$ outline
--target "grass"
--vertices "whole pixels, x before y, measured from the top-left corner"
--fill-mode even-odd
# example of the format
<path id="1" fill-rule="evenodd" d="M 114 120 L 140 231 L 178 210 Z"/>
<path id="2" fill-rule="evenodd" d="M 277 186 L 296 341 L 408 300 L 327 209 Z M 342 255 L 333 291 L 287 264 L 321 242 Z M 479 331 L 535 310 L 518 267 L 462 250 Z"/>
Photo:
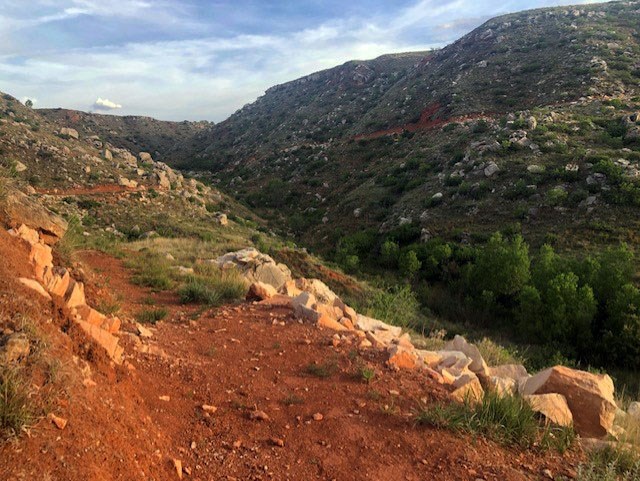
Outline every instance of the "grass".
<path id="1" fill-rule="evenodd" d="M 301 397 L 294 394 L 289 395 L 283 399 L 282 403 L 287 406 L 299 405 L 304 403 L 304 398 Z"/>
<path id="2" fill-rule="evenodd" d="M 234 271 L 221 271 L 216 268 L 208 268 L 207 272 L 202 270 L 194 276 L 189 276 L 187 280 L 178 291 L 181 302 L 186 303 L 197 303 L 209 305 L 218 305 L 243 298 L 246 292 L 246 285 L 244 280 L 238 272 Z"/>
<path id="3" fill-rule="evenodd" d="M 549 448 L 553 447 L 561 451 L 566 450 L 573 440 L 573 429 L 542 426 L 537 415 L 523 399 L 517 396 L 500 396 L 494 393 L 486 393 L 480 403 L 465 402 L 461 404 L 455 403 L 443 405 L 439 404 L 419 410 L 415 419 L 418 424 L 427 425 L 438 428 L 446 428 L 454 431 L 481 435 L 507 446 L 517 445 L 523 448 L 530 448 L 539 443 L 542 448 Z"/>
<path id="4" fill-rule="evenodd" d="M 135 317 L 138 322 L 143 323 L 147 323 L 154 324 L 161 320 L 165 319 L 168 314 L 168 310 L 165 308 L 156 308 L 154 309 L 145 309 L 137 313 Z"/>
<path id="5" fill-rule="evenodd" d="M 359 372 L 359 376 L 362 381 L 368 384 L 372 382 L 374 379 L 376 374 L 374 369 L 364 366 L 360 368 Z"/>
<path id="6" fill-rule="evenodd" d="M 337 362 L 333 361 L 329 361 L 321 364 L 313 363 L 308 364 L 305 368 L 305 373 L 311 376 L 319 378 L 329 378 L 337 371 L 338 367 Z"/>
<path id="7" fill-rule="evenodd" d="M 628 450 L 616 449 L 610 447 L 593 452 L 590 456 L 589 461 L 581 465 L 578 469 L 576 481 L 635 481 L 640 479 L 640 458 L 632 453 Z"/>
<path id="8" fill-rule="evenodd" d="M 135 257 L 128 265 L 134 268 L 135 273 L 132 279 L 133 283 L 144 287 L 148 287 L 157 290 L 168 290 L 173 286 L 173 282 L 170 263 L 165 259 L 154 253 L 146 252 Z"/>
<path id="9" fill-rule="evenodd" d="M 96 307 L 98 311 L 105 315 L 110 316 L 117 314 L 121 309 L 121 305 L 119 301 L 111 299 L 101 298 Z"/>
<path id="10" fill-rule="evenodd" d="M 4 368 L 0 373 L 0 436 L 3 438 L 9 438 L 17 436 L 28 426 L 33 422 L 35 418 L 34 409 L 31 403 L 28 388 L 28 384 L 24 379 L 20 371 L 16 369 Z"/>

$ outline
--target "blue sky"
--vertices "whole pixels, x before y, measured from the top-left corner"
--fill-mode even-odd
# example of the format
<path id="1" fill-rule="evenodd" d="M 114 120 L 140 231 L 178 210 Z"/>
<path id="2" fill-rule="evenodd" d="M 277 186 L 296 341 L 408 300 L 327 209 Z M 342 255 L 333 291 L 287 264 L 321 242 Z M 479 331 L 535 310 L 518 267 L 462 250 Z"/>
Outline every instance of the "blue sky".
<path id="1" fill-rule="evenodd" d="M 120 114 L 147 115 L 166 120 L 222 120 L 246 103 L 253 101 L 269 87 L 353 59 L 368 59 L 386 53 L 434 48 L 450 43 L 495 15 L 532 8 L 595 2 L 588 0 L 419 0 L 403 1 L 381 0 L 277 0 L 0 0 L 0 89 L 21 99 L 33 98 L 37 107 L 61 107 Z"/>

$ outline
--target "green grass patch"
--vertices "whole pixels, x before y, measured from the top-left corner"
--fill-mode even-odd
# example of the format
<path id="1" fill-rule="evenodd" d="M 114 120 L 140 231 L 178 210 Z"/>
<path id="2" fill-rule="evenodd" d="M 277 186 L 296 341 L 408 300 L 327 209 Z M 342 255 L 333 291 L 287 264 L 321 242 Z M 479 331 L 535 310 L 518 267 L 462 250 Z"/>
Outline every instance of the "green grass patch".
<path id="1" fill-rule="evenodd" d="M 17 436 L 28 426 L 35 420 L 34 410 L 30 398 L 27 381 L 24 379 L 19 370 L 15 369 L 4 368 L 0 373 L 0 437 L 5 439 Z"/>
<path id="2" fill-rule="evenodd" d="M 573 430 L 551 427 L 543 427 L 537 415 L 523 399 L 517 396 L 500 396 L 494 393 L 486 393 L 481 401 L 477 403 L 467 402 L 463 403 L 439 404 L 421 409 L 416 415 L 416 423 L 461 432 L 481 435 L 507 446 L 517 445 L 523 448 L 530 448 L 539 443 L 542 448 L 555 448 L 563 452 L 573 442 Z"/>
<path id="3" fill-rule="evenodd" d="M 206 270 L 199 268 L 196 274 L 188 277 L 186 282 L 181 287 L 178 292 L 181 302 L 186 303 L 195 303 L 216 306 L 224 303 L 242 299 L 246 293 L 246 285 L 244 279 L 235 271 L 222 271 L 216 268 L 208 267 Z"/>
<path id="4" fill-rule="evenodd" d="M 128 265 L 134 268 L 135 273 L 132 279 L 133 283 L 144 287 L 148 287 L 155 290 L 169 290 L 173 285 L 173 281 L 170 263 L 164 258 L 156 254 L 148 252 L 144 252 L 135 257 Z"/>
<path id="5" fill-rule="evenodd" d="M 138 322 L 143 323 L 147 323 L 154 324 L 161 320 L 165 319 L 168 314 L 168 310 L 165 308 L 158 308 L 156 309 L 145 309 L 137 313 L 135 317 Z"/>
<path id="6" fill-rule="evenodd" d="M 630 451 L 618 448 L 609 447 L 604 449 L 593 452 L 590 456 L 589 461 L 581 465 L 578 469 L 578 474 L 575 481 L 635 481 L 640 479 L 640 459 Z"/>

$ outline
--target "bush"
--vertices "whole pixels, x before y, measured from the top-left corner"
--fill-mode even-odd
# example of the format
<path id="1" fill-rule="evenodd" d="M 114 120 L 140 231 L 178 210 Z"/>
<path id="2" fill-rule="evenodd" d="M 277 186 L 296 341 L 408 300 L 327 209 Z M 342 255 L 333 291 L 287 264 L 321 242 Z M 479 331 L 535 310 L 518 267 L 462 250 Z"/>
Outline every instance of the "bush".
<path id="1" fill-rule="evenodd" d="M 169 290 L 173 285 L 173 281 L 171 275 L 171 266 L 167 260 L 154 253 L 146 252 L 138 255 L 131 263 L 136 272 L 131 280 L 138 285 L 151 288 L 155 290 Z"/>
<path id="2" fill-rule="evenodd" d="M 380 259 L 381 264 L 387 267 L 396 267 L 398 262 L 399 253 L 400 249 L 398 243 L 388 240 L 382 244 L 380 251 L 381 258 Z"/>

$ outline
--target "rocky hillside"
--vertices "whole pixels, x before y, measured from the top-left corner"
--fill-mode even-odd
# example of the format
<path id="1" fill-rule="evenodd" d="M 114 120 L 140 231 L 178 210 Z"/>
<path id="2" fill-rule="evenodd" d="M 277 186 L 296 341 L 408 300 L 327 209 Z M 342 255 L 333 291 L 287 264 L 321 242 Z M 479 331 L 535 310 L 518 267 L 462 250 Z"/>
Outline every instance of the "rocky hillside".
<path id="1" fill-rule="evenodd" d="M 441 51 L 385 56 L 369 62 L 352 62 L 268 90 L 264 96 L 237 112 L 227 120 L 199 134 L 192 145 L 196 158 L 187 161 L 216 170 L 229 162 L 300 144 L 319 143 L 387 129 L 426 125 L 449 118 L 486 113 L 497 114 L 575 100 L 586 96 L 615 95 L 625 92 L 634 82 L 634 72 L 638 72 L 637 2 L 616 2 L 610 4 L 537 10 L 503 16 L 491 20 Z"/>
<path id="2" fill-rule="evenodd" d="M 171 149 L 177 141 L 186 141 L 202 130 L 211 127 L 212 123 L 206 121 L 198 122 L 191 122 L 187 121 L 179 122 L 162 121 L 142 116 L 124 116 L 89 113 L 59 108 L 57 109 L 38 109 L 37 113 L 51 122 L 63 127 L 76 129 L 84 138 L 95 137 L 100 140 L 108 142 L 118 147 L 127 149 L 136 155 L 140 152 L 149 152 L 159 160 L 166 160 L 163 156 Z"/>
<path id="3" fill-rule="evenodd" d="M 535 244 L 555 240 L 567 246 L 593 242 L 634 241 L 637 224 L 632 213 L 640 201 L 637 179 L 640 46 L 636 26 L 640 13 L 639 2 L 616 2 L 579 7 L 536 10 L 495 18 L 441 51 L 351 63 L 276 87 L 226 121 L 199 133 L 173 160 L 183 166 L 209 170 L 224 189 L 310 244 L 325 248 L 334 247 L 340 236 L 364 229 L 388 232 L 404 224 L 426 239 L 436 236 L 466 240 L 521 223 L 525 236 Z"/>

